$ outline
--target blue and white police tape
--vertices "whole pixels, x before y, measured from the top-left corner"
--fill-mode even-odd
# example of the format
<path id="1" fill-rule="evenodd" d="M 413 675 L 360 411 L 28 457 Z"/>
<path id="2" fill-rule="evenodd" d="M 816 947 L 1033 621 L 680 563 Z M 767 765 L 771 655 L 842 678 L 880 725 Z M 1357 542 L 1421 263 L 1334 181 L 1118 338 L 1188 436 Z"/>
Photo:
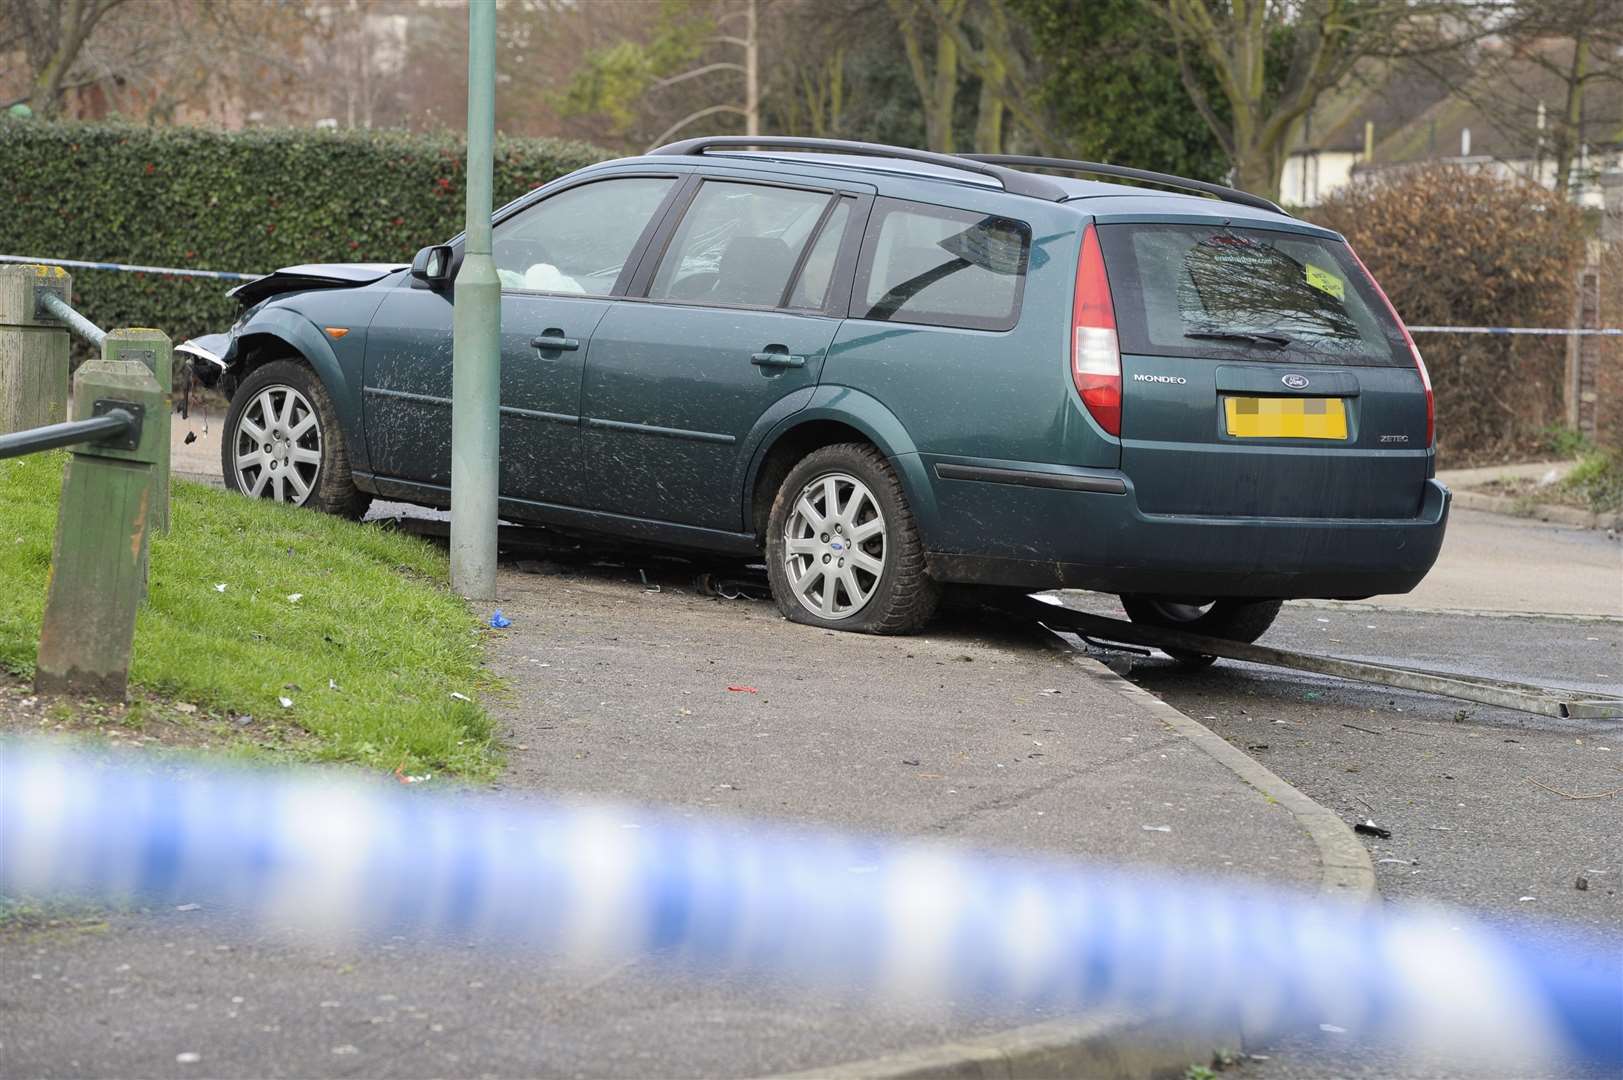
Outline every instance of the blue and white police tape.
<path id="1" fill-rule="evenodd" d="M 1623 328 L 1552 328 L 1518 327 L 1442 326 L 1408 326 L 1410 333 L 1430 333 L 1545 336 L 1623 336 Z"/>
<path id="2" fill-rule="evenodd" d="M 1467 1061 L 1485 1055 L 1495 1063 L 1571 1060 L 1623 1066 L 1623 940 L 1491 929 L 1446 911 L 1402 911 L 1277 891 L 1100 870 L 1054 860 L 958 853 L 942 846 L 861 838 L 735 821 L 706 822 L 617 808 L 440 796 L 326 774 L 289 777 L 151 762 L 131 752 L 98 760 L 15 743 L 0 745 L 0 892 L 200 903 L 262 927 L 334 942 L 364 942 L 389 933 L 492 945 L 596 963 L 645 956 L 709 974 L 746 973 L 906 1002 L 1039 1010 L 1127 1009 L 1205 1032 L 1216 1021 L 1237 1018 L 1251 1036 L 1333 1027 L 1354 1038 L 1402 1043 Z"/>
<path id="3" fill-rule="evenodd" d="M 221 280 L 240 281 L 254 280 L 265 275 L 257 274 L 127 264 L 5 255 L 0 255 L 0 262 L 51 265 L 78 269 L 101 270 L 164 275 L 196 277 Z"/>

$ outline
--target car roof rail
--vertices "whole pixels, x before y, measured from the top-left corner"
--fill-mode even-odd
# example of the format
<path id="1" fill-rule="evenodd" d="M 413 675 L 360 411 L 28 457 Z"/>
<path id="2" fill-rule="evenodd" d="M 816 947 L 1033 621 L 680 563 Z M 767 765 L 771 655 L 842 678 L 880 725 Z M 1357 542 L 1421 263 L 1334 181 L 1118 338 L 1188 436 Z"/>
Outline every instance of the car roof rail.
<path id="1" fill-rule="evenodd" d="M 1223 200 L 1290 216 L 1283 208 L 1266 198 L 1226 186 L 1149 170 L 1117 165 L 1047 157 L 1011 155 L 966 154 L 958 156 L 979 162 L 1004 166 L 1040 167 L 1066 171 L 1136 180 L 1172 188 L 1211 195 Z"/>
<path id="2" fill-rule="evenodd" d="M 921 163 L 977 174 L 994 180 L 1007 192 L 1056 202 L 1063 201 L 1070 193 L 1048 178 L 1006 167 L 999 162 L 978 160 L 971 157 L 911 149 L 861 141 L 807 137 L 763 136 L 713 136 L 686 139 L 647 151 L 650 155 L 673 156 L 700 156 L 713 149 L 782 149 L 860 155 Z"/>

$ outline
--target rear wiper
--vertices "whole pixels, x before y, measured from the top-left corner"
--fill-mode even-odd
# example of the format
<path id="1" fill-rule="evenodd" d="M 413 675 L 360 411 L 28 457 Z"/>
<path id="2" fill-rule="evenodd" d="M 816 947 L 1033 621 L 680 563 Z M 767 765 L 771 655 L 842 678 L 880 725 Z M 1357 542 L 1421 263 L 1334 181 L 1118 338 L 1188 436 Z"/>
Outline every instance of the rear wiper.
<path id="1" fill-rule="evenodd" d="M 1288 345 L 1291 339 L 1284 335 L 1275 333 L 1243 331 L 1197 331 L 1185 333 L 1185 338 L 1196 339 L 1241 341 L 1257 344 L 1268 344 L 1278 346 Z"/>

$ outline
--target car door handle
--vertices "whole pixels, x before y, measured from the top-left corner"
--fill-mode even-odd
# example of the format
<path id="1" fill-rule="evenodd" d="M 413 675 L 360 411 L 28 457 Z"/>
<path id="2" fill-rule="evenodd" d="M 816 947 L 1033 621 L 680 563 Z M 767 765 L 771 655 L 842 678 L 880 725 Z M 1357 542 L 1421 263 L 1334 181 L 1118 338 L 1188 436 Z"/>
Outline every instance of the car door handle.
<path id="1" fill-rule="evenodd" d="M 775 352 L 769 351 L 752 354 L 751 363 L 757 366 L 765 367 L 796 368 L 804 367 L 806 363 L 806 356 L 790 354 L 783 352 Z"/>
<path id="2" fill-rule="evenodd" d="M 562 331 L 550 331 L 545 334 L 536 337 L 531 340 L 531 345 L 535 348 L 542 351 L 574 351 L 579 349 L 580 343 L 578 339 L 563 336 Z"/>

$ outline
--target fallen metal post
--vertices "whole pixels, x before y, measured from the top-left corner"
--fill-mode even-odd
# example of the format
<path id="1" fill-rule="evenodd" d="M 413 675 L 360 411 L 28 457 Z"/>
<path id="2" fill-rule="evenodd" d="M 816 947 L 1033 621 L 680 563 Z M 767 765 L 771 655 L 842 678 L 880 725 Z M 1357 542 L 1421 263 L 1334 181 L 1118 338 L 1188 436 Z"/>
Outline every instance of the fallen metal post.
<path id="1" fill-rule="evenodd" d="M 105 340 L 106 333 L 74 309 L 60 294 L 42 289 L 35 295 L 40 309 L 65 324 L 69 330 L 99 348 Z"/>
<path id="2" fill-rule="evenodd" d="M 1407 690 L 1428 693 L 1562 719 L 1623 718 L 1623 699 L 1533 684 L 1321 656 L 1156 627 L 1151 627 L 1070 609 L 1056 603 L 1028 597 L 1017 608 L 1050 629 L 1072 631 L 1107 640 L 1213 656 L 1299 670 Z"/>

